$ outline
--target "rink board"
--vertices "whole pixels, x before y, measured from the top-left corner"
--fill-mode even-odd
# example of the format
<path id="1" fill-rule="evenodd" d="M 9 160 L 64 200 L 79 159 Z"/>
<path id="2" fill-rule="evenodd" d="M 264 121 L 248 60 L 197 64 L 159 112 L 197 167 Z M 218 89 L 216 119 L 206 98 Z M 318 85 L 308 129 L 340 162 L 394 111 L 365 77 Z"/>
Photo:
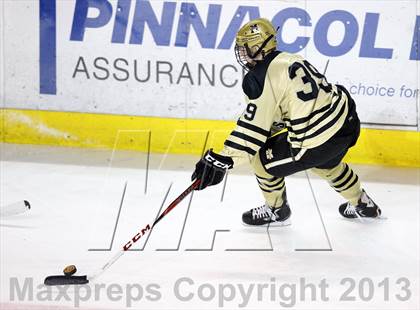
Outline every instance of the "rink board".
<path id="1" fill-rule="evenodd" d="M 3 108 L 16 109 L 90 113 L 186 119 L 236 120 L 243 110 L 242 69 L 237 62 L 233 51 L 235 36 L 241 25 L 256 17 L 269 18 L 278 29 L 277 48 L 282 51 L 301 55 L 325 75 L 330 83 L 341 84 L 347 88 L 357 103 L 357 109 L 362 123 L 381 129 L 389 128 L 419 131 L 419 69 L 420 7 L 416 0 L 382 1 L 312 1 L 304 0 L 282 1 L 205 1 L 176 1 L 94 0 L 86 1 L 64 0 L 6 0 L 0 6 L 1 45 L 0 88 Z"/>
<path id="2" fill-rule="evenodd" d="M 226 121 L 165 118 L 83 113 L 60 112 L 6 109 L 1 111 L 1 141 L 8 143 L 57 145 L 64 146 L 114 149 L 119 150 L 133 150 L 146 152 L 182 154 L 201 154 L 203 150 L 211 147 L 220 150 L 226 137 L 235 126 L 234 122 Z M 420 167 L 420 133 L 412 131 L 382 130 L 363 128 L 358 143 L 348 154 L 346 160 L 355 163 L 393 165 L 397 166 Z"/>
<path id="3" fill-rule="evenodd" d="M 235 59 L 233 50 L 235 35 L 241 25 L 253 18 L 266 17 L 279 27 L 277 35 L 277 48 L 282 51 L 300 54 L 326 75 L 329 82 L 343 84 L 355 99 L 358 113 L 364 127 L 358 145 L 349 153 L 348 160 L 353 162 L 408 166 L 420 166 L 419 137 L 420 125 L 419 76 L 420 4 L 414 0 L 388 1 L 310 1 L 304 0 L 282 1 L 175 1 L 95 0 L 86 1 L 66 0 L 7 0 L 0 3 L 0 107 L 6 111 L 2 117 L 2 141 L 6 142 L 133 150 L 183 154 L 200 154 L 205 146 L 219 149 L 243 109 L 243 94 L 241 83 L 244 73 Z"/>

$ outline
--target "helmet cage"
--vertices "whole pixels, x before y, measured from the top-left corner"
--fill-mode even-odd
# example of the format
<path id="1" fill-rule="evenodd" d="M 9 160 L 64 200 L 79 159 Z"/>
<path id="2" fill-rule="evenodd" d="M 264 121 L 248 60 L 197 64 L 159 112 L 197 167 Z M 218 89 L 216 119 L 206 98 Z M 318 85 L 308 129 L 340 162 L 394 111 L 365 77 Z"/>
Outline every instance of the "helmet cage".
<path id="1" fill-rule="evenodd" d="M 254 65 L 253 65 L 247 60 L 256 58 L 260 53 L 264 59 L 265 55 L 264 48 L 269 42 L 269 41 L 273 39 L 274 35 L 271 34 L 263 43 L 254 54 L 249 47 L 248 43 L 244 43 L 243 47 L 237 44 L 235 46 L 235 54 L 237 62 L 247 71 L 248 71 L 253 68 Z"/>
<path id="2" fill-rule="evenodd" d="M 247 50 L 245 46 L 239 46 L 237 43 L 235 46 L 235 54 L 237 62 L 239 63 L 244 70 L 249 71 L 253 67 L 248 60 L 250 59 L 249 54 L 248 56 L 248 51 L 249 47 Z"/>

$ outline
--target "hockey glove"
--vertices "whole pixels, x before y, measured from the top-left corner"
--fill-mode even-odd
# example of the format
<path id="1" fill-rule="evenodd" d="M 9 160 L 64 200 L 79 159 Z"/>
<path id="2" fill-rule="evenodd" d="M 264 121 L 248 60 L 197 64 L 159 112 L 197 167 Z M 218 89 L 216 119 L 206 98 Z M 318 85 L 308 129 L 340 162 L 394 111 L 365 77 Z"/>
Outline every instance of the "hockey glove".
<path id="1" fill-rule="evenodd" d="M 199 179 L 201 180 L 200 184 L 197 190 L 201 190 L 209 186 L 219 184 L 223 179 L 226 173 L 226 169 L 231 169 L 233 166 L 233 160 L 229 157 L 221 155 L 214 153 L 211 148 L 204 155 L 196 165 L 195 171 L 193 173 L 191 178 L 192 180 Z"/>

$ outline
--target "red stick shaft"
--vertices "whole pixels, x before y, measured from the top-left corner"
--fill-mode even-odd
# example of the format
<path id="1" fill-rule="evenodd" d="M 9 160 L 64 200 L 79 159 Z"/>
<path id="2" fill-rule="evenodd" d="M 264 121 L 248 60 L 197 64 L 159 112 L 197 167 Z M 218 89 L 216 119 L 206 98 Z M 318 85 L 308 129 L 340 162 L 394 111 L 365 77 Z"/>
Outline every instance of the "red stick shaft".
<path id="1" fill-rule="evenodd" d="M 123 246 L 123 251 L 126 251 L 136 242 L 143 236 L 145 235 L 147 231 L 151 231 L 156 224 L 174 208 L 187 196 L 194 190 L 198 187 L 200 183 L 200 179 L 197 179 L 167 207 L 162 213 L 154 222 L 151 226 L 149 224 L 140 231 L 130 240 Z"/>
<path id="2" fill-rule="evenodd" d="M 182 193 L 169 205 L 155 221 L 152 226 L 152 228 L 167 214 L 176 206 L 187 196 L 194 190 L 199 187 L 200 181 L 201 180 L 197 179 Z"/>

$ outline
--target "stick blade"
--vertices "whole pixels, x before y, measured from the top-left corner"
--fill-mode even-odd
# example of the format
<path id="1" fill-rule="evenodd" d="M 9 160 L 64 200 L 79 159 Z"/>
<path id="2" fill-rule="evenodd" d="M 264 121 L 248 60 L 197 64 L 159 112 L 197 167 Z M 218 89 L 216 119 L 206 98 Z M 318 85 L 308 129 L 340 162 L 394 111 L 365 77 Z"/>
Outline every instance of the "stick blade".
<path id="1" fill-rule="evenodd" d="M 51 276 L 45 277 L 44 284 L 49 286 L 62 285 L 81 285 L 89 283 L 89 280 L 88 280 L 86 275 L 80 276 L 70 276 L 58 275 L 55 275 Z"/>

